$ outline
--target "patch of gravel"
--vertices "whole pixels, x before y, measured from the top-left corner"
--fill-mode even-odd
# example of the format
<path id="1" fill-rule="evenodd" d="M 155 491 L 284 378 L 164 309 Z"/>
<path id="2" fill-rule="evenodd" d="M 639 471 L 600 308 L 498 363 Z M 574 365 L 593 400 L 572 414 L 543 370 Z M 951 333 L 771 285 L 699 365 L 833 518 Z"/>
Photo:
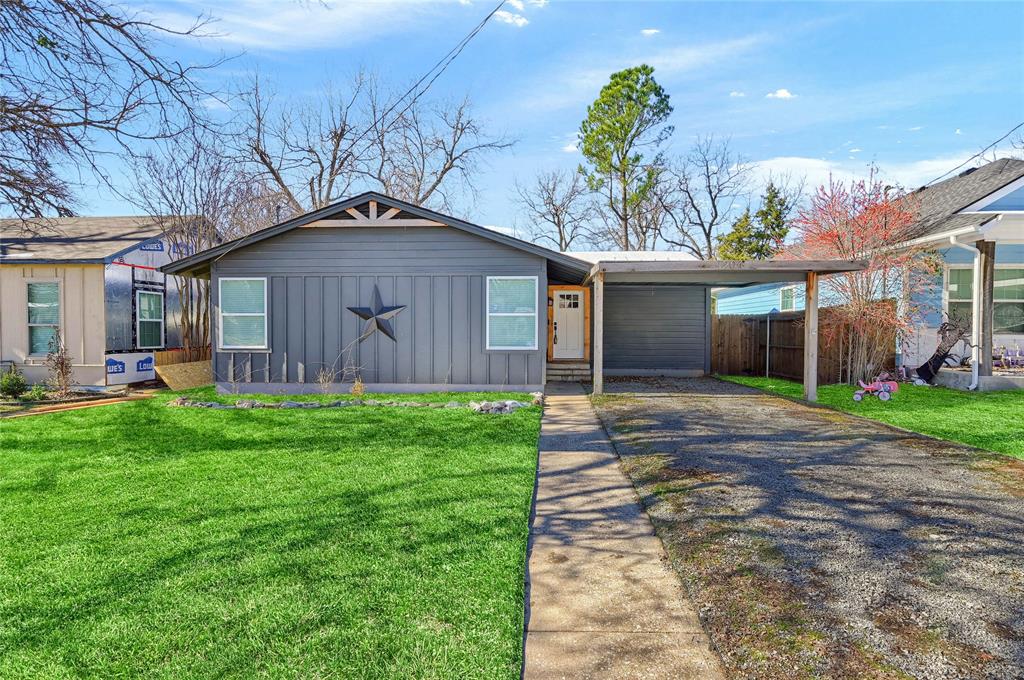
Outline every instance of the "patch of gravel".
<path id="1" fill-rule="evenodd" d="M 744 677 L 813 677 L 1024 678 L 1024 486 L 1018 462 L 955 445 L 912 436 L 831 410 L 812 408 L 742 386 L 709 379 L 612 381 L 595 405 L 675 564 L 699 606 L 713 640 L 733 674 Z M 800 602 L 764 602 L 773 591 Z M 749 588 L 750 602 L 736 599 L 741 588 Z M 1000 473 L 1005 466 L 1018 477 Z"/>

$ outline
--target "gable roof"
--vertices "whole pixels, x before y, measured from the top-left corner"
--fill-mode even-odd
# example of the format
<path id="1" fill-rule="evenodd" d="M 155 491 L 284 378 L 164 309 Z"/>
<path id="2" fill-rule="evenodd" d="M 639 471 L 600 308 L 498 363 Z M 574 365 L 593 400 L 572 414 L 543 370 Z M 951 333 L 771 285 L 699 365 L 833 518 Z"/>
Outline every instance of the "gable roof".
<path id="1" fill-rule="evenodd" d="M 910 238 L 921 239 L 961 229 L 975 228 L 993 219 L 992 214 L 960 214 L 961 211 L 1024 176 L 1024 160 L 1003 158 L 976 168 L 969 169 L 954 177 L 929 186 L 921 187 L 908 196 L 918 202 L 917 208 L 918 216 Z"/>
<path id="2" fill-rule="evenodd" d="M 78 264 L 105 263 L 146 241 L 162 234 L 161 227 L 148 216 L 115 216 L 111 217 L 94 217 L 50 218 L 24 221 L 19 219 L 0 219 L 0 261 L 5 264 L 74 263 Z"/>
<path id="3" fill-rule="evenodd" d="M 162 267 L 163 273 L 199 275 L 207 271 L 211 262 L 233 251 L 285 233 L 315 221 L 339 217 L 346 220 L 348 209 L 356 209 L 372 200 L 401 211 L 398 216 L 431 220 L 468 233 L 545 258 L 554 265 L 552 275 L 581 280 L 590 271 L 590 264 L 567 254 L 558 252 L 449 216 L 396 199 L 377 192 L 368 191 L 227 242 L 193 255 L 182 258 Z"/>

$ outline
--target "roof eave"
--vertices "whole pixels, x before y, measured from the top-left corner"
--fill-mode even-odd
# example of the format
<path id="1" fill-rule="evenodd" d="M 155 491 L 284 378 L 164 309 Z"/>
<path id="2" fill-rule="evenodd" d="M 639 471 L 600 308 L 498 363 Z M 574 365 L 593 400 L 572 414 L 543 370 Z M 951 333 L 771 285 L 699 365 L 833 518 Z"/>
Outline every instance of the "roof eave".
<path id="1" fill-rule="evenodd" d="M 438 221 L 450 226 L 556 262 L 585 276 L 591 266 L 588 262 L 509 236 L 487 229 L 483 227 L 375 192 L 369 191 L 281 223 L 165 265 L 159 269 L 166 274 L 184 274 L 207 269 L 203 265 L 240 246 L 247 246 L 315 221 L 326 215 L 358 205 L 367 200 L 377 200 L 424 218 Z"/>

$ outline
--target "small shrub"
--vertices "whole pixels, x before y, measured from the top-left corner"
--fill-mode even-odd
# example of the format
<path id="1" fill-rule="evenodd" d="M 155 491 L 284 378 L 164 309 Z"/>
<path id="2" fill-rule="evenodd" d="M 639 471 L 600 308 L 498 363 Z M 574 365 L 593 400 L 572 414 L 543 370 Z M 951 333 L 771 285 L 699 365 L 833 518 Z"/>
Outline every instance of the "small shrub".
<path id="1" fill-rule="evenodd" d="M 7 372 L 0 376 L 0 394 L 6 397 L 14 399 L 18 398 L 27 389 L 27 384 L 23 375 L 12 365 Z"/>
<path id="2" fill-rule="evenodd" d="M 47 400 L 48 394 L 44 386 L 40 384 L 36 384 L 25 394 L 24 398 L 29 401 L 42 401 Z"/>
<path id="3" fill-rule="evenodd" d="M 323 394 L 328 394 L 335 379 L 335 372 L 333 369 L 326 367 L 322 367 L 315 373 L 315 381 L 318 385 L 320 390 Z"/>
<path id="4" fill-rule="evenodd" d="M 350 391 L 353 396 L 357 399 L 361 399 L 365 392 L 365 387 L 361 377 L 357 376 L 353 383 Z"/>
<path id="5" fill-rule="evenodd" d="M 50 342 L 49 351 L 46 358 L 45 363 L 49 371 L 49 382 L 58 399 L 65 399 L 71 396 L 74 379 L 72 361 L 62 337 L 60 329 L 56 329 Z"/>

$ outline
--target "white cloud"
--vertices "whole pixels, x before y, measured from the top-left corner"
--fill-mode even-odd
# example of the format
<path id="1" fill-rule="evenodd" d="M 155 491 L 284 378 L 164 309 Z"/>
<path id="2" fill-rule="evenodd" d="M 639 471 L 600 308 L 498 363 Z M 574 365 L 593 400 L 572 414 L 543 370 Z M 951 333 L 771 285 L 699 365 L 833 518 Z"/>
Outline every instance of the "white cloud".
<path id="1" fill-rule="evenodd" d="M 507 4 L 516 10 L 520 12 L 524 10 L 524 4 L 522 0 L 505 0 L 506 4 Z"/>
<path id="2" fill-rule="evenodd" d="M 734 91 L 736 90 L 729 92 L 729 96 L 735 98 L 741 98 L 746 96 L 745 92 L 739 91 Z"/>
<path id="3" fill-rule="evenodd" d="M 957 128 L 954 134 L 957 135 L 962 135 L 962 132 L 960 128 Z"/>
<path id="4" fill-rule="evenodd" d="M 526 26 L 529 22 L 527 18 L 521 14 L 509 12 L 505 10 L 498 10 L 493 15 L 495 19 L 501 22 L 516 26 L 520 28 Z"/>
<path id="5" fill-rule="evenodd" d="M 797 96 L 785 88 L 780 88 L 773 92 L 766 94 L 766 98 L 779 99 L 791 99 Z"/>
<path id="6" fill-rule="evenodd" d="M 576 143 L 570 143 L 561 147 L 561 151 L 568 153 L 574 153 L 578 151 L 578 147 Z"/>
<path id="7" fill-rule="evenodd" d="M 908 128 L 909 131 L 919 131 L 923 129 L 923 126 L 916 126 Z"/>
<path id="8" fill-rule="evenodd" d="M 534 7 L 543 8 L 548 4 L 549 0 L 529 0 L 529 4 Z"/>
<path id="9" fill-rule="evenodd" d="M 862 151 L 860 148 L 853 148 L 849 150 L 849 153 L 854 154 L 854 153 L 858 153 Z"/>
<path id="10" fill-rule="evenodd" d="M 755 163 L 755 172 L 764 181 L 773 176 L 788 176 L 796 179 L 805 178 L 808 191 L 814 191 L 817 187 L 828 184 L 831 177 L 834 181 L 841 182 L 867 178 L 872 164 L 852 157 L 846 161 L 794 156 L 768 158 Z M 915 189 L 926 184 L 974 155 L 969 150 L 963 153 L 913 161 L 891 162 L 877 162 L 879 179 L 911 189 Z"/>
<path id="11" fill-rule="evenodd" d="M 643 36 L 650 37 L 658 34 L 661 32 L 660 29 L 652 28 L 644 29 L 640 31 Z"/>
<path id="12" fill-rule="evenodd" d="M 380 0 L 373 2 L 343 2 L 324 4 L 317 2 L 282 2 L 278 0 L 239 0 L 217 3 L 212 11 L 209 3 L 202 0 L 172 0 L 164 4 L 147 7 L 144 17 L 173 30 L 186 30 L 193 25 L 197 16 L 212 14 L 215 20 L 204 29 L 208 36 L 204 41 L 247 48 L 278 51 L 307 50 L 368 42 L 383 35 L 397 33 L 437 18 L 437 9 L 424 2 L 410 2 L 403 0 Z"/>

